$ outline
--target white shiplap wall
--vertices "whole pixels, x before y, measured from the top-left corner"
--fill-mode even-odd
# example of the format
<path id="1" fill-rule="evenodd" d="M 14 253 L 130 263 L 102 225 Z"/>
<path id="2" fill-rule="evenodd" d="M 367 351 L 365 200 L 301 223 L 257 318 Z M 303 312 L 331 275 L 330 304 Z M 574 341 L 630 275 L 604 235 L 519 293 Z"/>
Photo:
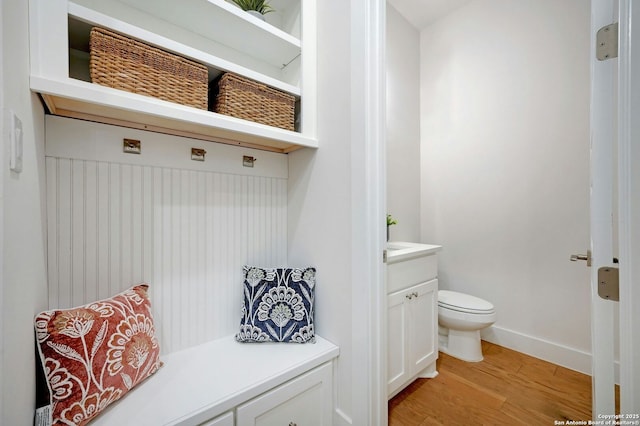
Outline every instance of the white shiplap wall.
<path id="1" fill-rule="evenodd" d="M 156 324 L 163 352 L 168 353 L 233 333 L 239 324 L 242 289 L 242 264 L 285 265 L 287 249 L 287 164 L 285 155 L 265 152 L 56 117 L 47 117 L 46 158 L 47 189 L 49 308 L 71 307 L 108 297 L 139 282 L 148 282 Z M 142 140 L 142 155 L 122 154 L 122 137 Z M 190 146 L 207 149 L 207 162 L 201 163 L 190 160 Z M 242 168 L 242 154 L 258 158 L 253 169 Z"/>

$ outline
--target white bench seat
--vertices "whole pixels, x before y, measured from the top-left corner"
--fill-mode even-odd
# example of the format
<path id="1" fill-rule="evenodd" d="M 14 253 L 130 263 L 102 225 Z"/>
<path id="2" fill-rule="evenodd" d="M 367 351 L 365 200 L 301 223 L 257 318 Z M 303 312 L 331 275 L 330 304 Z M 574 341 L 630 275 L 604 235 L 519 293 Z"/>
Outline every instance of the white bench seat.
<path id="1" fill-rule="evenodd" d="M 232 335 L 217 340 L 160 357 L 165 364 L 158 372 L 136 387 L 92 421 L 91 426 L 132 425 L 140 426 L 179 425 L 197 425 L 214 418 L 259 395 L 337 357 L 340 348 L 316 335 L 316 344 L 248 343 L 237 343 Z"/>

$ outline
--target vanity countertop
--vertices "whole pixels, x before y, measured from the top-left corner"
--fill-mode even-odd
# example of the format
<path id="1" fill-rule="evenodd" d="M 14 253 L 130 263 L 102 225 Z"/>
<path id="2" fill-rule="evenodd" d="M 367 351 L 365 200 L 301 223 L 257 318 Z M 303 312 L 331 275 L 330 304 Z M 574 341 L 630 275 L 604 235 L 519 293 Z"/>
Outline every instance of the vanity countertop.
<path id="1" fill-rule="evenodd" d="M 433 254 L 441 250 L 443 246 L 408 242 L 395 242 L 387 242 L 387 264 L 395 263 L 417 257 Z"/>

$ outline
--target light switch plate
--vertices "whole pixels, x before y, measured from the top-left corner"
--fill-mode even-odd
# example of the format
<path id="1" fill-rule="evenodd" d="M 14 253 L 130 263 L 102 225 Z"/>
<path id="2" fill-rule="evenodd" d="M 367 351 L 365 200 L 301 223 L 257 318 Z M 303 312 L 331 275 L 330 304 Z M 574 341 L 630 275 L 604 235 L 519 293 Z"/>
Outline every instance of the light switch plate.
<path id="1" fill-rule="evenodd" d="M 10 170 L 18 173 L 22 172 L 23 164 L 23 130 L 22 123 L 13 110 L 7 110 L 7 127 L 9 132 L 10 148 Z"/>

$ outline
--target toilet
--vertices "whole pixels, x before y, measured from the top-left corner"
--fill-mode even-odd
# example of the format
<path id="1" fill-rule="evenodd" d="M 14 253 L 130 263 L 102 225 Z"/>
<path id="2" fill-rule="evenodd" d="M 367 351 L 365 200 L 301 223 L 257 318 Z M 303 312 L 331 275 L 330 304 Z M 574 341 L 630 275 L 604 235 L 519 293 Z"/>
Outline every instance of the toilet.
<path id="1" fill-rule="evenodd" d="M 449 355 L 465 361 L 476 362 L 483 360 L 480 335 L 480 330 L 490 326 L 495 322 L 496 318 L 494 307 L 490 302 L 474 296 L 449 290 L 438 290 L 439 350 Z"/>

